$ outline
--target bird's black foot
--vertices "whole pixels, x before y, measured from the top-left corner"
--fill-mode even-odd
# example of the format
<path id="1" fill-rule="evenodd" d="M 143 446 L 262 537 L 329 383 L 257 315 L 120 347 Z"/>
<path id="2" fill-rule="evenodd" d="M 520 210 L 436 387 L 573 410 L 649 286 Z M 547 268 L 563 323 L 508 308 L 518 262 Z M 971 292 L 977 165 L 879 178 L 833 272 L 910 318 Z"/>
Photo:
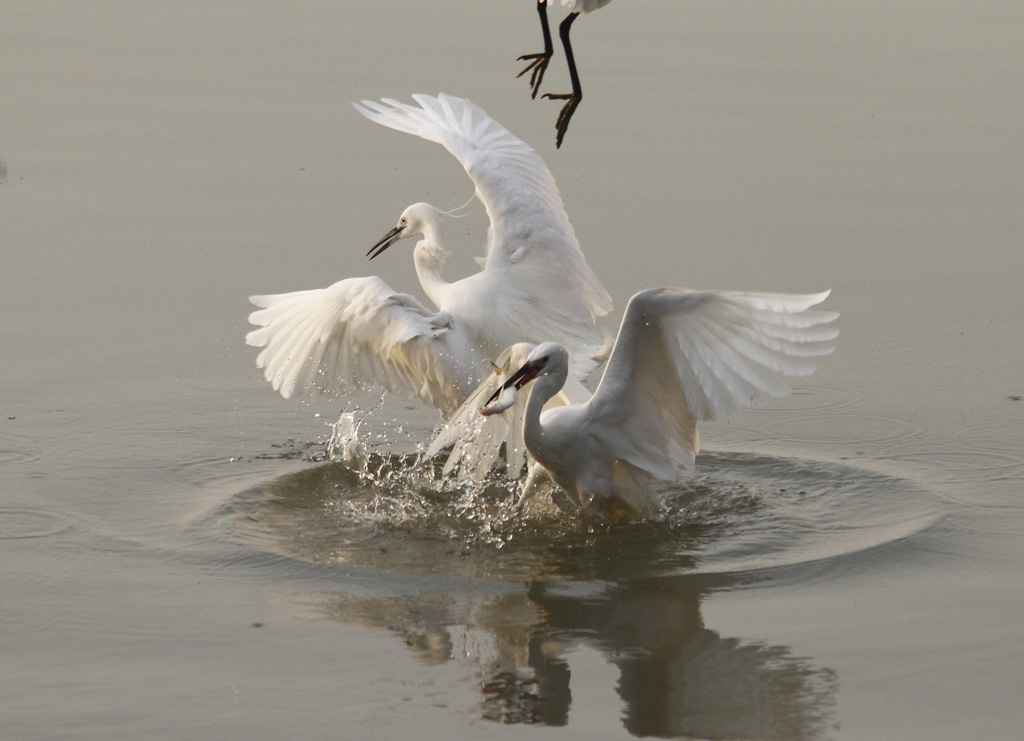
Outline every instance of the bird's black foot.
<path id="1" fill-rule="evenodd" d="M 531 71 L 530 84 L 532 92 L 531 97 L 535 99 L 538 93 L 546 70 L 551 57 L 551 52 L 541 52 L 543 53 L 528 54 L 518 57 L 518 61 L 530 60 L 528 65 L 517 75 L 517 78 L 522 76 Z"/>
<path id="2" fill-rule="evenodd" d="M 572 117 L 580 102 L 582 96 L 578 96 L 573 93 L 568 94 L 546 94 L 542 97 L 554 100 L 567 100 L 557 119 L 556 124 L 557 135 L 556 138 L 556 148 L 560 148 Z"/>

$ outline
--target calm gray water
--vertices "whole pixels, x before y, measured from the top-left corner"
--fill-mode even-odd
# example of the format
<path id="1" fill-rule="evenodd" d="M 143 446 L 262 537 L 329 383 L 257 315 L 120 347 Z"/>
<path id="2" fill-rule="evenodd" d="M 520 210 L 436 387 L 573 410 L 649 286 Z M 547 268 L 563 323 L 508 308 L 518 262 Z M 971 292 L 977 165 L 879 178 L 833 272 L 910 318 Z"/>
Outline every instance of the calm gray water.
<path id="1" fill-rule="evenodd" d="M 1017 738 L 1024 681 L 1024 340 L 1024 7 L 1018 2 L 713 3 L 619 0 L 573 27 L 585 96 L 561 150 L 553 148 L 557 102 L 531 101 L 516 56 L 540 49 L 534 2 L 211 3 L 104 2 L 48 3 L 8 0 L 0 7 L 0 246 L 0 564 L 1 727 L 4 738 L 486 737 L 599 738 L 645 735 L 714 738 Z M 841 311 L 839 348 L 791 398 L 703 429 L 698 474 L 667 490 L 673 514 L 664 524 L 593 528 L 574 520 L 530 524 L 510 516 L 506 491 L 471 500 L 432 488 L 405 469 L 401 455 L 428 438 L 435 415 L 399 401 L 388 408 L 367 475 L 324 460 L 325 441 L 345 399 L 303 404 L 279 399 L 259 376 L 244 338 L 249 295 L 323 286 L 343 277 L 377 273 L 401 290 L 417 290 L 407 249 L 367 264 L 363 254 L 413 201 L 454 208 L 472 193 L 462 168 L 440 147 L 372 125 L 349 101 L 444 91 L 472 99 L 542 154 L 555 174 L 582 246 L 617 303 L 610 329 L 633 291 L 657 285 L 807 292 L 832 288 L 827 307 Z M 479 206 L 448 235 L 459 246 L 450 277 L 470 271 L 487 223 Z M 561 93 L 568 83 L 558 54 L 544 89 Z"/>

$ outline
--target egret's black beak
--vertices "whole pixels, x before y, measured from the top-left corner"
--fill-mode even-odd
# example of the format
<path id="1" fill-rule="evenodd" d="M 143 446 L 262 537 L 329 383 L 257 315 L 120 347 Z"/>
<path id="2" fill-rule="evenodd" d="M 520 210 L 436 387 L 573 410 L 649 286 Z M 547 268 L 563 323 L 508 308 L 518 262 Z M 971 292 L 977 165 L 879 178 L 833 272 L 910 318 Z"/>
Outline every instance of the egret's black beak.
<path id="1" fill-rule="evenodd" d="M 513 385 L 518 390 L 535 378 L 543 366 L 531 360 L 525 364 L 511 376 L 506 381 L 499 389 L 495 391 L 487 401 L 485 407 L 493 403 L 499 397 L 500 393 Z"/>
<path id="2" fill-rule="evenodd" d="M 367 255 L 371 261 L 373 259 L 382 253 L 389 247 L 402 238 L 403 226 L 396 226 L 391 230 L 368 251 Z"/>

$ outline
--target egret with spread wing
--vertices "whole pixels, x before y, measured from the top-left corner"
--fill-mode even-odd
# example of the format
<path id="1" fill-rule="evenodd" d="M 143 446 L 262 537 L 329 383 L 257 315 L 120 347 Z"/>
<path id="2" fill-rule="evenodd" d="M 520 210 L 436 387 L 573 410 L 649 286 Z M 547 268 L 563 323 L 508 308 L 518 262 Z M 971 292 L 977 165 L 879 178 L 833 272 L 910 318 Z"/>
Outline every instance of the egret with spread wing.
<path id="1" fill-rule="evenodd" d="M 532 381 L 523 421 L 523 436 L 527 450 L 574 503 L 603 511 L 626 510 L 648 516 L 661 508 L 651 485 L 656 480 L 671 481 L 693 466 L 699 447 L 697 423 L 787 394 L 791 390 L 784 377 L 803 377 L 814 371 L 812 358 L 830 353 L 838 330 L 828 326 L 839 314 L 810 308 L 825 300 L 828 293 L 801 295 L 660 289 L 645 290 L 633 296 L 624 313 L 619 333 L 599 386 L 591 398 L 585 402 L 541 410 L 566 382 L 568 367 L 566 350 L 554 342 L 536 346 L 524 365 L 495 391 L 481 412 L 485 415 L 497 414 L 514 405 L 516 391 Z"/>
<path id="2" fill-rule="evenodd" d="M 370 250 L 371 260 L 403 237 L 422 236 L 413 249 L 413 260 L 423 290 L 436 308 L 432 310 L 374 277 L 344 279 L 325 289 L 250 298 L 258 308 L 248 319 L 259 327 L 246 335 L 247 344 L 263 348 L 256 361 L 274 387 L 286 397 L 375 386 L 431 404 L 448 417 L 484 378 L 486 363 L 515 342 L 557 341 L 569 350 L 575 375 L 589 374 L 605 351 L 605 338 L 595 321 L 612 309 L 611 299 L 582 254 L 552 176 L 539 155 L 469 101 L 442 94 L 437 97 L 414 95 L 418 107 L 386 99 L 381 103 L 366 101 L 356 109 L 375 122 L 444 145 L 465 167 L 490 218 L 483 270 L 451 284 L 440 276 L 448 253 L 442 240 L 443 212 L 421 202 L 406 208 L 395 227 Z"/>
<path id="3" fill-rule="evenodd" d="M 611 0 L 562 0 L 562 5 L 570 11 L 559 27 L 559 34 L 565 53 L 573 91 L 568 94 L 546 94 L 541 97 L 566 101 L 556 122 L 556 148 L 560 148 L 571 118 L 582 99 L 582 90 L 577 71 L 570 39 L 570 29 L 578 15 L 606 6 Z M 547 15 L 547 0 L 537 0 L 537 9 L 540 19 L 545 48 L 543 52 L 519 56 L 519 61 L 530 61 L 517 77 L 531 72 L 530 83 L 532 93 L 531 97 L 536 98 L 553 51 L 553 47 Z"/>

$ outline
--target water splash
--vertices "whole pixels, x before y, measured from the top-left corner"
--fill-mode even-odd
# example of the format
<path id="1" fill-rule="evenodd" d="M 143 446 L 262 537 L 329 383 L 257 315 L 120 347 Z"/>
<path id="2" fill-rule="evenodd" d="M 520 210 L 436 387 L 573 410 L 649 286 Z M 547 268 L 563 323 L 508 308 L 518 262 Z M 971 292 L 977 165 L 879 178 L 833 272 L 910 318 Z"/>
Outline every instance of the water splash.
<path id="1" fill-rule="evenodd" d="M 708 454 L 702 459 L 703 472 L 664 488 L 667 515 L 659 521 L 609 522 L 573 508 L 552 489 L 546 511 L 525 510 L 520 499 L 519 485 L 496 470 L 482 486 L 454 486 L 437 465 L 423 462 L 418 453 L 381 455 L 370 450 L 355 468 L 339 462 L 320 465 L 261 484 L 238 495 L 232 506 L 246 514 L 239 528 L 265 548 L 320 563 L 359 564 L 378 569 L 520 579 L 545 574 L 557 578 L 585 578 L 587 573 L 611 573 L 631 578 L 664 574 L 746 572 L 813 561 L 864 551 L 927 529 L 942 516 L 934 497 L 916 483 L 844 464 L 737 453 Z"/>

